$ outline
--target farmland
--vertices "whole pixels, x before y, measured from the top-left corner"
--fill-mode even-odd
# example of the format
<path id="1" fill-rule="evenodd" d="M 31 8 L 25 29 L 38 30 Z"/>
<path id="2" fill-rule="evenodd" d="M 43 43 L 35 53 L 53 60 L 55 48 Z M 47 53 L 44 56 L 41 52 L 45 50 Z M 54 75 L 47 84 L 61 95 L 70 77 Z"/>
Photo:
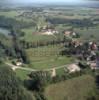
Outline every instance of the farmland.
<path id="1" fill-rule="evenodd" d="M 9 4 L 4 7 L 0 4 L 0 70 L 1 80 L 0 85 L 1 83 L 0 92 L 0 100 L 9 100 L 15 97 L 15 100 L 72 100 L 99 100 L 99 92 L 98 88 L 99 84 L 99 62 L 98 64 L 99 58 L 99 7 L 82 6 L 72 6 L 68 5 L 68 6 L 64 5 L 60 6 L 56 4 L 57 5 L 52 5 L 48 4 L 48 5 L 43 4 L 39 5 L 32 5 L 32 4 L 25 6 L 26 5 L 14 6 L 8 7 Z M 2 92 L 6 99 L 2 98 Z M 17 94 L 19 97 L 18 99 Z M 28 94 L 29 91 L 29 96 Z M 22 99 L 21 98 L 22 95 Z"/>
<path id="2" fill-rule="evenodd" d="M 27 50 L 27 54 L 29 58 L 31 63 L 30 67 L 34 68 L 35 69 L 45 69 L 49 68 L 58 67 L 63 65 L 68 64 L 73 62 L 73 58 L 72 57 L 68 57 L 59 55 L 59 53 L 63 47 L 59 45 L 55 46 L 52 46 L 40 47 L 33 49 L 31 49 Z"/>
<path id="3" fill-rule="evenodd" d="M 53 8 L 48 7 L 44 7 L 36 9 L 35 6 L 34 8 L 28 9 L 14 9 L 0 10 L 0 16 L 3 16 L 7 19 L 5 20 L 9 20 L 8 18 L 14 19 L 10 22 L 12 22 L 17 26 L 19 26 L 22 22 L 22 28 L 21 25 L 20 25 L 20 28 L 15 27 L 16 30 L 18 30 L 17 33 L 20 32 L 19 35 L 20 33 L 24 33 L 23 35 L 18 37 L 19 42 L 21 41 L 25 41 L 26 43 L 31 44 L 33 43 L 36 44 L 40 43 L 44 45 L 36 48 L 31 47 L 29 48 L 25 48 L 25 50 L 27 57 L 30 61 L 30 64 L 26 64 L 26 66 L 32 68 L 41 70 L 44 69 L 56 67 L 64 65 L 69 63 L 73 63 L 74 62 L 74 58 L 72 57 L 63 56 L 59 54 L 64 48 L 64 45 L 62 44 L 46 45 L 47 43 L 52 42 L 60 41 L 64 39 L 64 31 L 69 29 L 70 31 L 71 29 L 75 32 L 81 35 L 81 40 L 97 40 L 98 42 L 99 38 L 98 40 L 99 25 L 94 26 L 92 22 L 96 23 L 99 21 L 95 19 L 99 19 L 94 15 L 98 15 L 99 13 L 97 8 L 89 8 L 79 7 L 79 9 L 75 7 L 73 10 L 71 7 L 51 7 Z M 39 33 L 41 33 L 44 26 L 52 27 L 53 29 L 58 31 L 58 34 L 50 35 L 43 35 Z M 71 21 L 77 21 L 77 23 L 76 24 Z M 88 21 L 89 24 L 87 25 L 86 21 Z M 79 27 L 80 25 L 81 24 L 83 26 Z M 16 22 L 16 21 L 18 21 L 17 25 Z M 80 24 L 79 24 L 79 20 L 80 22 Z M 27 24 L 26 25 L 26 26 L 23 25 Z M 53 21 L 52 23 L 50 22 Z M 68 21 L 69 19 L 69 23 Z M 61 73 L 60 71 L 59 73 Z"/>
<path id="4" fill-rule="evenodd" d="M 45 94 L 48 99 L 49 100 L 68 100 L 66 99 L 71 100 L 78 100 L 76 99 L 81 100 L 87 100 L 85 99 L 89 96 L 87 95 L 91 95 L 95 89 L 95 81 L 93 77 L 88 75 L 85 75 L 83 76 L 69 80 L 68 80 L 64 82 L 59 83 L 52 85 L 48 86 L 45 91 Z"/>

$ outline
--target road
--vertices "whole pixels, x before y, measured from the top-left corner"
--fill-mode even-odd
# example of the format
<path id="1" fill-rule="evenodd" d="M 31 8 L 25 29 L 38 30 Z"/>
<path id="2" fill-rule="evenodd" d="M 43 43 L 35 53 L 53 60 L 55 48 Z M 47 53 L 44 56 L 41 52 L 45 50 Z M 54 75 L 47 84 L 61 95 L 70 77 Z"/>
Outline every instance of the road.
<path id="1" fill-rule="evenodd" d="M 19 69 L 29 71 L 39 71 L 41 70 L 37 70 L 32 68 L 27 68 L 19 66 L 14 65 L 10 63 L 4 63 L 7 65 L 11 67 L 11 69 L 15 71 L 17 69 Z M 64 68 L 69 65 L 71 65 L 69 64 L 67 64 L 62 66 L 50 68 L 49 69 L 45 69 L 42 71 L 52 71 L 54 69 L 55 70 L 59 69 Z M 77 63 L 72 63 L 72 64 L 76 64 Z"/>
<path id="2" fill-rule="evenodd" d="M 15 71 L 17 69 L 19 69 L 29 71 L 37 71 L 37 70 L 30 68 L 26 68 L 17 66 L 10 63 L 4 63 L 7 65 L 11 67 L 11 69 Z"/>

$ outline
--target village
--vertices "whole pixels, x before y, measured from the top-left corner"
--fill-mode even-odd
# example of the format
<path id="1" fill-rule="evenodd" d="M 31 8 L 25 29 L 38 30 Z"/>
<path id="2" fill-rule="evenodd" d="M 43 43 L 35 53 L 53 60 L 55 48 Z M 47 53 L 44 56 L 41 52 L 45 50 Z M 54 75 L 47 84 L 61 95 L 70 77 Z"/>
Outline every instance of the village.
<path id="1" fill-rule="evenodd" d="M 66 39 L 70 39 L 70 41 L 68 41 L 64 42 L 64 46 L 66 49 L 59 54 L 73 56 L 75 57 L 75 62 L 71 63 L 72 64 L 67 64 L 62 66 L 41 70 L 43 71 L 50 71 L 52 77 L 55 77 L 57 75 L 56 70 L 59 69 L 63 68 L 66 73 L 72 73 L 79 72 L 83 69 L 88 67 L 87 66 L 91 69 L 94 70 L 98 70 L 99 68 L 99 51 L 98 53 L 99 48 L 99 44 L 97 42 L 88 40 L 89 41 L 83 41 L 79 39 L 80 35 L 74 31 L 69 30 L 65 30 L 63 33 Z M 40 27 L 39 32 L 34 32 L 33 34 L 47 35 L 50 36 L 52 35 L 55 36 L 55 34 L 59 34 L 59 32 L 53 28 L 50 28 L 46 26 L 45 26 L 41 28 Z M 17 61 L 11 64 L 15 64 L 13 65 L 10 64 L 10 65 L 14 71 L 17 69 L 29 70 L 38 71 L 42 71 L 40 70 L 38 70 L 30 68 L 24 68 L 20 67 L 24 65 L 25 64 L 21 61 L 23 60 L 17 60 Z"/>
<path id="2" fill-rule="evenodd" d="M 95 0 L 37 0 L 1 0 L 0 3 L 0 100 L 99 100 L 99 2 Z"/>

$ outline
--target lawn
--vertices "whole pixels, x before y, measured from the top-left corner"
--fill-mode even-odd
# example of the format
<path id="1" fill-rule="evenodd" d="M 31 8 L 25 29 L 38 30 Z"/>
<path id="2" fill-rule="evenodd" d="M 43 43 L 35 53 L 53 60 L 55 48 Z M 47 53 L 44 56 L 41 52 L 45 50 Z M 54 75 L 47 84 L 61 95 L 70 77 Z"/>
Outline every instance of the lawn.
<path id="1" fill-rule="evenodd" d="M 45 69 L 49 68 L 58 67 L 69 63 L 73 63 L 74 59 L 71 57 L 63 56 L 59 55 L 59 53 L 63 48 L 63 46 L 61 45 L 55 45 L 53 46 L 49 45 L 51 46 L 40 47 L 26 50 L 27 54 L 28 57 L 31 63 L 29 67 L 37 69 Z"/>
<path id="2" fill-rule="evenodd" d="M 68 80 L 64 82 L 57 83 L 53 85 L 48 86 L 45 90 L 45 95 L 48 99 L 49 100 L 86 100 L 86 98 L 89 94 L 93 93 L 96 87 L 94 86 L 96 86 L 95 81 L 93 77 L 88 75 L 84 75 L 73 79 Z"/>

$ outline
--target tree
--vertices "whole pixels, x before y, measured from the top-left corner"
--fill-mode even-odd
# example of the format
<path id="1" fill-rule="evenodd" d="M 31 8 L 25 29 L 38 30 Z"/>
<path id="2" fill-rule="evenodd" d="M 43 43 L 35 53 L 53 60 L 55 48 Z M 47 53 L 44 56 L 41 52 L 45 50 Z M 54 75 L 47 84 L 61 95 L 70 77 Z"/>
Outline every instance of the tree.
<path id="1" fill-rule="evenodd" d="M 32 90 L 34 90 L 38 92 L 43 92 L 45 87 L 51 80 L 51 78 L 49 74 L 48 73 L 48 72 L 39 71 L 37 72 L 33 72 L 28 76 L 32 79 L 25 82 L 27 83 L 26 86 L 28 83 L 28 88 Z"/>
<path id="2" fill-rule="evenodd" d="M 33 99 L 30 93 L 27 92 L 22 86 L 20 81 L 19 80 L 16 76 L 14 72 L 9 68 L 3 65 L 0 65 L 0 100 L 33 100 Z"/>

